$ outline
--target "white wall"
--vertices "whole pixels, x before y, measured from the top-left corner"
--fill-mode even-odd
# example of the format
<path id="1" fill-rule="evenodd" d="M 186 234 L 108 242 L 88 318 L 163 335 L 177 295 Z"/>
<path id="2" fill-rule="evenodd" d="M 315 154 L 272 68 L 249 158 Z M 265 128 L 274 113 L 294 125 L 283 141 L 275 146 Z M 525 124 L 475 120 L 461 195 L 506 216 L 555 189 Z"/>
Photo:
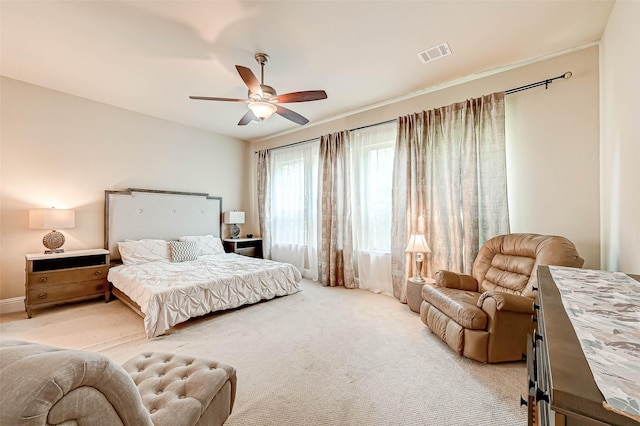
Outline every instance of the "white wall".
<path id="1" fill-rule="evenodd" d="M 601 42 L 601 56 L 600 60 L 601 74 L 601 161 L 602 265 L 603 269 L 640 274 L 640 79 L 640 2 L 617 0 L 614 6 Z"/>
<path id="2" fill-rule="evenodd" d="M 25 254 L 44 251 L 41 241 L 46 230 L 28 230 L 28 209 L 44 207 L 71 208 L 76 209 L 76 227 L 62 231 L 66 237 L 65 249 L 103 248 L 104 190 L 123 189 L 128 187 L 199 192 L 223 197 L 223 209 L 244 209 L 248 198 L 243 190 L 249 186 L 242 165 L 249 149 L 246 142 L 150 117 L 3 77 L 1 81 L 0 210 L 0 300 L 24 296 Z"/>
<path id="3" fill-rule="evenodd" d="M 253 144 L 251 154 L 255 165 L 254 150 L 282 145 L 312 138 L 334 131 L 348 129 L 396 118 L 402 115 L 447 105 L 456 102 L 558 76 L 567 71 L 573 71 L 572 79 L 554 81 L 547 90 L 542 87 L 507 96 L 506 102 L 508 187 L 510 208 L 511 231 L 562 235 L 572 240 L 585 260 L 585 267 L 598 269 L 600 265 L 599 173 L 598 72 L 598 46 L 594 46 L 457 85 L 313 127 L 304 128 L 294 133 Z M 257 212 L 255 186 L 252 192 L 252 211 Z M 250 216 L 257 218 L 257 213 Z"/>

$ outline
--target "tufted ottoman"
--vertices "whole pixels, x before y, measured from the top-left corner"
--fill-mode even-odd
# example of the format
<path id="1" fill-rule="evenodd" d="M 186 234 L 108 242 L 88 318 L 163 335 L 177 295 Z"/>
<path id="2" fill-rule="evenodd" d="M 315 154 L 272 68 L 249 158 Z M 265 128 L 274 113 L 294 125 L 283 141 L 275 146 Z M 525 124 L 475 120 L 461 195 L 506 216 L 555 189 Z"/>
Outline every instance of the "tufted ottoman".
<path id="1" fill-rule="evenodd" d="M 137 387 L 144 405 L 149 412 L 154 426 L 195 425 L 222 425 L 230 415 L 234 403 L 236 388 L 236 372 L 233 367 L 210 359 L 167 353 L 145 352 L 123 363 L 123 368 L 129 373 Z"/>

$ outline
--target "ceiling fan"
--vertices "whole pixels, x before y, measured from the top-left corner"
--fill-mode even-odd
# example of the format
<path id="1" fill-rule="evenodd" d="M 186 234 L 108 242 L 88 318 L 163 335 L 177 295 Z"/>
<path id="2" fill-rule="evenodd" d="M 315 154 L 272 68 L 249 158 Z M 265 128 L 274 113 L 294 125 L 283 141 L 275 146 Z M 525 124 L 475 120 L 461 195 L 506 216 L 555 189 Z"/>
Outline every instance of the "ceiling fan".
<path id="1" fill-rule="evenodd" d="M 190 96 L 189 99 L 215 101 L 244 102 L 248 103 L 249 111 L 242 117 L 238 123 L 239 126 L 246 125 L 252 121 L 261 121 L 269 118 L 274 112 L 283 117 L 301 125 L 307 124 L 309 120 L 303 116 L 278 104 L 284 103 L 305 102 L 326 99 L 328 94 L 323 90 L 317 90 L 294 92 L 280 95 L 270 86 L 264 84 L 264 66 L 269 60 L 269 56 L 264 53 L 255 53 L 255 60 L 261 65 L 261 81 L 259 82 L 254 74 L 249 68 L 238 65 L 235 66 L 240 76 L 248 88 L 248 99 L 242 99 L 196 96 Z"/>

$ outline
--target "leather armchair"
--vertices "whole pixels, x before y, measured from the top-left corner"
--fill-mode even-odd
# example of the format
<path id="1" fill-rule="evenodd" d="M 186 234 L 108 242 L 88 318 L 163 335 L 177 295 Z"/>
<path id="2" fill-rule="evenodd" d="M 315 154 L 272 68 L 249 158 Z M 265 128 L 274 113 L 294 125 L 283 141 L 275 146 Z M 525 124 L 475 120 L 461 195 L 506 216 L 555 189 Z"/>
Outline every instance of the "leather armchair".
<path id="1" fill-rule="evenodd" d="M 532 332 L 533 303 L 537 293 L 537 266 L 542 265 L 552 265 L 572 267 L 582 267 L 584 260 L 579 256 L 573 243 L 564 237 L 532 234 L 508 234 L 492 238 L 482 246 L 474 262 L 471 275 L 461 274 L 449 271 L 437 271 L 434 284 L 425 284 L 422 290 L 423 301 L 420 308 L 421 319 L 430 329 L 460 355 L 482 362 L 492 363 L 521 360 L 526 350 L 526 336 Z"/>

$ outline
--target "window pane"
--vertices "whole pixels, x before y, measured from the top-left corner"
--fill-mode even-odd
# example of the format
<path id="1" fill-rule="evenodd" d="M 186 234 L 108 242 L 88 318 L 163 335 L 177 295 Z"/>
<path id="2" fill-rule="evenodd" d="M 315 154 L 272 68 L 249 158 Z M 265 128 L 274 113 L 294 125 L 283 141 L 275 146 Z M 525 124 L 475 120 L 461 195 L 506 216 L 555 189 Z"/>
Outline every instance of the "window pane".
<path id="1" fill-rule="evenodd" d="M 312 143 L 271 151 L 271 209 L 272 243 L 307 245 L 314 240 L 315 234 L 314 228 L 317 185 L 318 143 Z"/>
<path id="2" fill-rule="evenodd" d="M 391 247 L 391 211 L 393 159 L 396 136 L 396 122 L 354 131 L 352 135 L 353 145 L 353 177 L 354 193 L 353 207 L 357 246 L 359 250 L 389 252 Z"/>

